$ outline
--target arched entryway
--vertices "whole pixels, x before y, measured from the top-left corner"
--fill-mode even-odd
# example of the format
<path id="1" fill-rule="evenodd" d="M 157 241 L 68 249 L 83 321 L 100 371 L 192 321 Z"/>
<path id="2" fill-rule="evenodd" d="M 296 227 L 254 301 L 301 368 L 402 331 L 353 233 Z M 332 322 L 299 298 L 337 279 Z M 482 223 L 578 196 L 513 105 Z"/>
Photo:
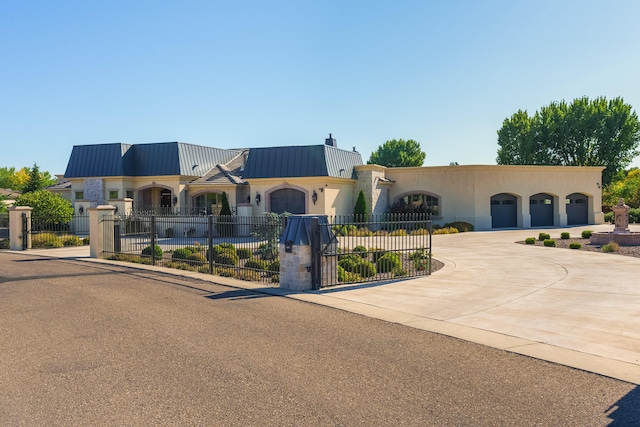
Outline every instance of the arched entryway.
<path id="1" fill-rule="evenodd" d="M 502 228 L 517 227 L 517 198 L 511 194 L 501 193 L 491 197 L 491 208 L 492 228 Z"/>
<path id="2" fill-rule="evenodd" d="M 293 214 L 305 214 L 306 212 L 305 193 L 295 189 L 289 188 L 285 188 L 274 191 L 269 195 L 270 199 L 270 212 L 281 213 L 287 212 Z"/>
<path id="3" fill-rule="evenodd" d="M 588 224 L 588 196 L 581 193 L 572 193 L 566 197 L 566 203 L 567 225 L 579 225 Z"/>
<path id="4" fill-rule="evenodd" d="M 553 196 L 546 193 L 539 193 L 530 197 L 529 202 L 530 206 L 531 226 L 535 227 L 554 226 L 554 209 Z"/>

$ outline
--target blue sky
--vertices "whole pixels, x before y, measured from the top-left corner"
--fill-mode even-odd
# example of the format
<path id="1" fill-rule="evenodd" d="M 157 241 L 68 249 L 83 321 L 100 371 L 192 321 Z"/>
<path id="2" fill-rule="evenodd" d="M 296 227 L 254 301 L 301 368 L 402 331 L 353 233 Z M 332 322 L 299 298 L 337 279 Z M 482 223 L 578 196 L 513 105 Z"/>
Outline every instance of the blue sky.
<path id="1" fill-rule="evenodd" d="M 418 140 L 426 154 L 425 165 L 470 164 L 495 164 L 498 131 L 504 119 L 523 108 L 531 113 L 550 102 L 586 96 L 622 97 L 638 111 L 640 107 L 640 58 L 638 54 L 640 2 L 634 1 L 407 1 L 168 1 L 60 1 L 7 1 L 0 4 L 0 131 L 2 135 L 0 166 L 19 167 L 37 165 L 53 174 L 64 173 L 73 145 L 119 142 L 138 143 L 178 141 L 224 148 L 320 144 L 331 132 L 341 148 L 358 150 L 365 160 L 386 140 L 397 138 Z"/>

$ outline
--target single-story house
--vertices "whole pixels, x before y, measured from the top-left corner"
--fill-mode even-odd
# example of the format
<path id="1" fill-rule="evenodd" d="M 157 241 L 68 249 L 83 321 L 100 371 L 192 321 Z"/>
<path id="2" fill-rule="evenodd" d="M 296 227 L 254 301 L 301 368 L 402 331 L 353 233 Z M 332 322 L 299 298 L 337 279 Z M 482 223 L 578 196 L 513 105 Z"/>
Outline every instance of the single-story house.
<path id="1" fill-rule="evenodd" d="M 514 227 L 528 228 L 602 223 L 604 218 L 601 209 L 601 167 L 471 165 L 395 168 L 364 164 L 358 151 L 340 149 L 331 134 L 324 144 L 240 149 L 221 149 L 178 142 L 139 144 L 116 143 L 74 146 L 64 176 L 64 187 L 52 186 L 52 191 L 65 193 L 78 211 L 100 204 L 131 206 L 137 211 L 199 213 L 219 213 L 221 206 L 221 194 L 225 192 L 234 215 L 257 215 L 264 212 L 341 215 L 352 214 L 359 192 L 363 191 L 370 213 L 387 213 L 391 207 L 429 207 L 436 224 L 458 221 L 470 222 L 478 230 Z"/>

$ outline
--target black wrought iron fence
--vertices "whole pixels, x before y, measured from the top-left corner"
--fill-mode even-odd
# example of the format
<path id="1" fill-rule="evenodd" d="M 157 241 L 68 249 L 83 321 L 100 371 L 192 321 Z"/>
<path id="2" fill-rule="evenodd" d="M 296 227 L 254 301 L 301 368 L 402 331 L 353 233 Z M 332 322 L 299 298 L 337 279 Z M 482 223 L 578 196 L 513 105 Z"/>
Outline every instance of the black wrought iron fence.
<path id="1" fill-rule="evenodd" d="M 0 213 L 0 249 L 8 249 L 10 245 L 9 242 L 10 235 L 9 218 L 9 214 L 5 212 L 6 213 Z"/>
<path id="2" fill-rule="evenodd" d="M 413 214 L 390 214 L 362 216 L 348 215 L 329 217 L 328 223 L 320 226 L 327 227 L 336 236 L 335 243 L 326 244 L 320 250 L 321 262 L 322 286 L 328 286 L 351 283 L 369 282 L 429 275 L 431 271 L 432 252 L 431 237 L 432 227 L 430 215 L 426 213 L 417 213 Z"/>
<path id="3" fill-rule="evenodd" d="M 89 244 L 89 215 L 74 215 L 70 221 L 61 222 L 46 216 L 35 216 L 31 217 L 30 228 L 25 222 L 22 227 L 27 233 L 31 235 L 31 248 L 58 248 L 66 246 L 80 246 Z M 27 220 L 24 216 L 23 222 Z"/>
<path id="4" fill-rule="evenodd" d="M 283 227 L 283 217 L 276 214 L 267 214 L 259 216 L 232 216 L 198 215 L 193 216 L 179 215 L 150 215 L 112 216 L 102 221 L 106 235 L 112 234 L 105 241 L 103 256 L 110 259 L 137 262 L 219 275 L 253 281 L 261 281 L 277 283 L 279 279 L 279 262 L 278 239 Z"/>

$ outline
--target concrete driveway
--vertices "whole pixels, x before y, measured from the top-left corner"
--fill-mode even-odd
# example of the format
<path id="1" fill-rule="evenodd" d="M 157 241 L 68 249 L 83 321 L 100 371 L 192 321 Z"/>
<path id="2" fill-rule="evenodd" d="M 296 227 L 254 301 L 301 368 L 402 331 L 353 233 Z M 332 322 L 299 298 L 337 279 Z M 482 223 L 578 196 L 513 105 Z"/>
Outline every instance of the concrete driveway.
<path id="1" fill-rule="evenodd" d="M 164 268 L 167 273 L 192 276 L 215 282 L 320 304 L 462 339 L 640 384 L 640 258 L 556 248 L 536 247 L 513 243 L 546 231 L 558 240 L 562 230 L 578 237 L 583 229 L 612 231 L 611 224 L 585 227 L 464 233 L 456 235 L 435 235 L 433 241 L 434 257 L 446 263 L 445 267 L 431 276 L 383 284 L 346 285 L 313 292 L 297 292 L 265 287 L 261 284 Z M 33 254 L 77 258 L 87 256 L 88 249 L 65 248 L 53 251 L 29 251 Z M 136 268 L 154 268 L 135 264 Z"/>

